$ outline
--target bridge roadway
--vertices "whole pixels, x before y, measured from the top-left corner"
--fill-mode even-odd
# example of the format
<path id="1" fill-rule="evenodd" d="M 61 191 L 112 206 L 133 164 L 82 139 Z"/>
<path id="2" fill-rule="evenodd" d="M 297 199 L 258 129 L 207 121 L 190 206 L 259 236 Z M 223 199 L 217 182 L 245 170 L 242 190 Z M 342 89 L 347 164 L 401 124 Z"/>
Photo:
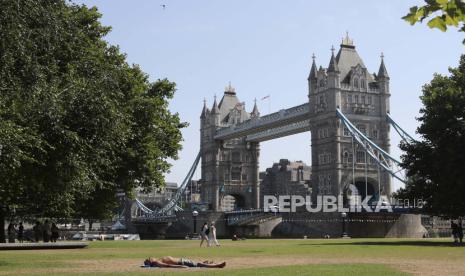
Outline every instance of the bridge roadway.
<path id="1" fill-rule="evenodd" d="M 248 224 L 250 225 L 254 224 L 270 219 L 276 218 L 279 214 L 274 213 L 270 212 L 266 212 L 262 209 L 251 209 L 249 210 L 244 210 L 232 211 L 224 212 L 225 218 L 227 225 L 244 225 Z M 133 217 L 131 221 L 133 224 L 160 223 L 169 223 L 174 222 L 179 220 L 179 217 L 176 215 L 163 215 L 161 216 L 147 216 Z"/>
<path id="2" fill-rule="evenodd" d="M 234 233 L 239 236 L 258 237 L 270 237 L 272 231 L 282 220 L 281 215 L 279 214 L 265 212 L 261 209 L 255 209 L 251 210 L 246 210 L 226 212 L 216 212 L 210 211 L 202 212 L 195 218 L 197 222 L 197 229 L 192 228 L 194 220 L 190 211 L 181 211 L 176 213 L 176 215 L 171 215 L 148 217 L 136 217 L 131 219 L 131 228 L 139 234 L 142 240 L 143 239 L 183 238 L 187 235 L 199 231 L 204 222 L 216 222 L 217 233 L 218 237 L 231 237 Z"/>
<path id="3" fill-rule="evenodd" d="M 255 142 L 259 142 L 278 138 L 311 130 L 310 129 L 309 116 L 309 103 L 304 104 L 286 109 L 257 118 L 253 118 L 236 125 L 219 129 L 214 137 L 217 140 L 226 140 L 238 138 L 246 136 L 246 141 Z"/>

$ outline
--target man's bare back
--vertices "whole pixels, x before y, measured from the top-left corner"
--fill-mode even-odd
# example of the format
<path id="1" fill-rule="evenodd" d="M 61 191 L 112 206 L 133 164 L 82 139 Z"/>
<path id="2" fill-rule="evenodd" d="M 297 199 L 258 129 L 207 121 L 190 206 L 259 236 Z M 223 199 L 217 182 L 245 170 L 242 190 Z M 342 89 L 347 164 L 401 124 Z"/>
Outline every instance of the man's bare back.
<path id="1" fill-rule="evenodd" d="M 156 267 L 177 268 L 200 267 L 211 268 L 222 268 L 226 266 L 226 262 L 219 263 L 215 263 L 207 261 L 201 262 L 195 262 L 188 259 L 182 258 L 176 258 L 169 256 L 165 256 L 160 258 L 151 258 L 144 260 L 144 264 L 152 267 Z"/>

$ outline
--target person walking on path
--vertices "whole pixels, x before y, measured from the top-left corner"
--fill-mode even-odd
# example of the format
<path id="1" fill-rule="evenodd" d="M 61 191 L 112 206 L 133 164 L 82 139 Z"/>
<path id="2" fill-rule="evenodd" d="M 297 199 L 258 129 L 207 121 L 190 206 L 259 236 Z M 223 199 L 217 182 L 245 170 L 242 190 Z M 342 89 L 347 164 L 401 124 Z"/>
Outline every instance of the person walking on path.
<path id="1" fill-rule="evenodd" d="M 457 232 L 457 236 L 460 244 L 462 244 L 464 234 L 463 233 L 462 222 L 461 218 L 459 221 L 458 219 Z"/>
<path id="2" fill-rule="evenodd" d="M 44 242 L 48 242 L 50 241 L 51 233 L 51 227 L 50 223 L 48 219 L 46 219 L 43 226 L 43 240 Z"/>
<path id="3" fill-rule="evenodd" d="M 215 244 L 217 247 L 220 246 L 220 245 L 216 237 L 216 230 L 215 223 L 213 222 L 211 222 L 210 226 L 210 230 L 209 237 L 210 245 L 211 245 Z"/>
<path id="4" fill-rule="evenodd" d="M 10 222 L 8 227 L 7 229 L 8 239 L 9 243 L 15 243 L 15 241 L 16 231 L 15 226 L 13 222 Z"/>
<path id="5" fill-rule="evenodd" d="M 202 247 L 204 241 L 206 241 L 206 243 L 208 247 L 210 246 L 210 242 L 208 238 L 209 231 L 208 224 L 209 223 L 205 222 L 201 229 L 200 235 L 201 237 L 200 247 Z"/>
<path id="6" fill-rule="evenodd" d="M 59 237 L 59 229 L 55 223 L 52 223 L 51 230 L 51 241 L 53 242 L 57 242 L 57 241 Z"/>
<path id="7" fill-rule="evenodd" d="M 37 242 L 37 244 L 40 240 L 41 235 L 42 237 L 42 227 L 40 221 L 36 221 L 35 225 L 33 226 L 34 238 L 35 242 Z"/>
<path id="8" fill-rule="evenodd" d="M 24 227 L 22 222 L 19 223 L 18 233 L 17 237 L 19 242 L 22 243 L 23 243 L 24 239 Z"/>
<path id="9" fill-rule="evenodd" d="M 451 226 L 452 234 L 454 240 L 454 244 L 457 244 L 458 242 L 459 237 L 458 236 L 458 226 L 455 222 L 455 221 L 452 220 L 451 222 Z"/>

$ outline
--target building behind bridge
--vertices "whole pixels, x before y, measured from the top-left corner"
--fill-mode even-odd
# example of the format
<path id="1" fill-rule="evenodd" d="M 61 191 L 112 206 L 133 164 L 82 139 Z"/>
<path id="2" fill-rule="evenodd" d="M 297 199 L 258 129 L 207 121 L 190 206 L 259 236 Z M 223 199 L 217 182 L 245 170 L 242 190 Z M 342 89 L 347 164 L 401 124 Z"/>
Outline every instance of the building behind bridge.
<path id="1" fill-rule="evenodd" d="M 310 196 L 312 191 L 311 184 L 311 167 L 300 161 L 291 162 L 287 159 L 280 159 L 278 163 L 274 163 L 272 167 L 266 169 L 266 171 L 260 173 L 260 189 L 262 196 L 267 195 L 272 195 L 276 196 L 281 195 L 293 195 Z"/>

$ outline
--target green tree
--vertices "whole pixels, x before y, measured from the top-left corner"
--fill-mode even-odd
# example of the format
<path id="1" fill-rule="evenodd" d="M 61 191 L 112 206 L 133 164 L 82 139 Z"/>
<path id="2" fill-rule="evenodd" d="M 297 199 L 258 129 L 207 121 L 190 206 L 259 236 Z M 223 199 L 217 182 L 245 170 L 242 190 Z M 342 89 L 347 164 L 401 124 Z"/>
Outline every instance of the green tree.
<path id="1" fill-rule="evenodd" d="M 421 141 L 409 143 L 402 143 L 401 148 L 406 152 L 402 157 L 402 166 L 408 171 L 409 182 L 400 193 L 399 197 L 422 198 L 427 202 L 424 210 L 432 214 L 453 217 L 465 215 L 465 202 L 464 198 L 465 190 L 465 99 L 465 55 L 462 55 L 458 68 L 450 68 L 450 76 L 435 75 L 432 81 L 423 87 L 423 94 L 421 98 L 424 106 L 420 111 L 421 115 L 418 119 L 420 123 L 417 131 L 422 137 Z"/>
<path id="2" fill-rule="evenodd" d="M 449 26 L 457 27 L 460 31 L 465 32 L 465 2 L 462 0 L 425 0 L 426 4 L 420 7 L 416 6 L 411 7 L 409 13 L 401 18 L 413 25 L 418 22 L 423 22 L 424 19 L 431 18 L 427 24 L 430 28 L 436 28 L 442 31 L 446 31 Z M 465 38 L 462 43 L 465 44 Z"/>
<path id="3" fill-rule="evenodd" d="M 111 30 L 98 22 L 101 16 L 95 8 L 72 4 L 64 0 L 12 0 L 0 2 L 0 144 L 1 148 L 0 181 L 1 223 L 10 215 L 25 215 L 55 217 L 83 216 L 101 218 L 109 216 L 108 209 L 116 203 L 116 190 L 122 190 L 130 194 L 137 185 L 150 190 L 151 186 L 164 184 L 163 174 L 169 170 L 170 165 L 167 160 L 177 157 L 181 139 L 180 128 L 186 126 L 177 115 L 169 112 L 168 101 L 174 96 L 175 84 L 163 79 L 152 84 L 138 66 L 129 66 L 117 47 L 108 44 L 103 38 Z"/>

